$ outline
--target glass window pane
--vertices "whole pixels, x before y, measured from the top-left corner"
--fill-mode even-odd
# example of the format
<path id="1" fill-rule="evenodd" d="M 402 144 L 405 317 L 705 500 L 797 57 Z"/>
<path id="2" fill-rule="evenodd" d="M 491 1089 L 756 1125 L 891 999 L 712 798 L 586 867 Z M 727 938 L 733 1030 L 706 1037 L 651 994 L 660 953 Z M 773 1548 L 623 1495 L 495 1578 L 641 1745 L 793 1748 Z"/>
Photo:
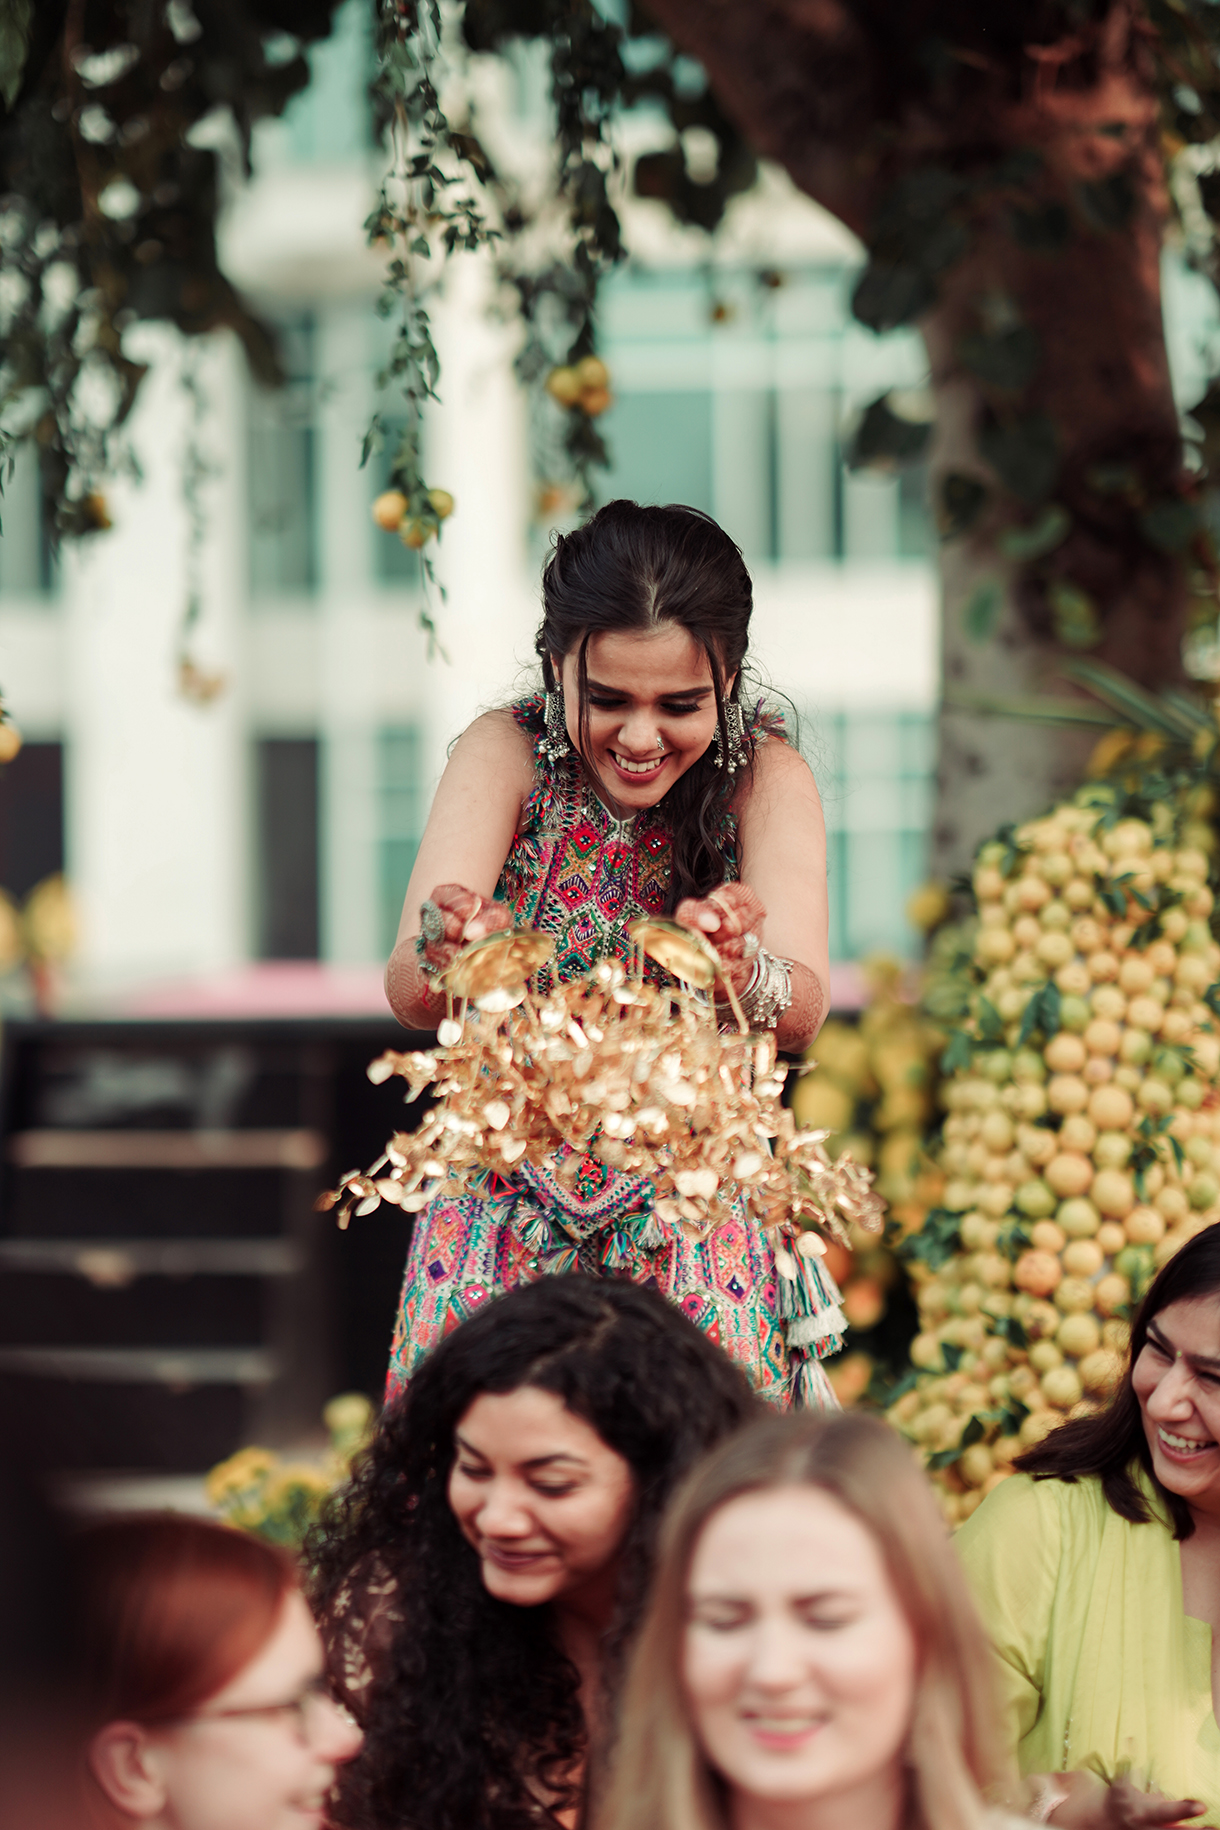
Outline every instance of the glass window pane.
<path id="1" fill-rule="evenodd" d="M 421 780 L 422 750 L 420 730 L 413 725 L 382 729 L 378 744 L 380 884 L 380 920 L 382 951 L 385 957 L 392 951 L 423 827 L 424 811 Z"/>
<path id="2" fill-rule="evenodd" d="M 713 513 L 712 460 L 712 396 L 705 390 L 666 392 L 622 392 L 601 423 L 612 455 L 612 466 L 598 483 L 599 500 L 623 497 L 643 503 L 681 503 Z"/>
<path id="3" fill-rule="evenodd" d="M 5 482 L 0 505 L 0 593 L 7 595 L 37 596 L 49 590 L 52 582 L 50 552 L 42 522 L 37 454 L 25 443 L 16 453 L 13 476 Z"/>
<path id="4" fill-rule="evenodd" d="M 317 959 L 319 950 L 318 744 L 316 738 L 278 739 L 259 740 L 256 752 L 258 807 L 259 916 L 258 953 L 262 959 Z"/>
<path id="5" fill-rule="evenodd" d="M 317 583 L 315 444 L 313 423 L 314 340 L 312 319 L 303 316 L 280 327 L 280 350 L 289 380 L 278 390 L 252 389 L 249 399 L 249 475 L 251 588 L 254 595 L 312 592 Z"/>

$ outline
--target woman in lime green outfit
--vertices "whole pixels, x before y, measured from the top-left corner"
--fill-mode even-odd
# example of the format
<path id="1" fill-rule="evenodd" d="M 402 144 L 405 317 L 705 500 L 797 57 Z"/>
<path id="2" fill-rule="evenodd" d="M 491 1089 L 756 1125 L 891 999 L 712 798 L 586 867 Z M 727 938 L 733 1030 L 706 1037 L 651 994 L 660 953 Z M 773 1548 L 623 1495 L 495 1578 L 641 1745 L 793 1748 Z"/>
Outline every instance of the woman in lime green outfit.
<path id="1" fill-rule="evenodd" d="M 1220 1822 L 1220 1295 L 1220 1224 L 1204 1230 L 1167 1263 L 1153 1283 L 1133 1324 L 1129 1366 L 1107 1410 L 1069 1422 L 1019 1460 L 1017 1474 L 995 1489 L 958 1534 L 956 1542 L 998 1659 L 1010 1730 L 1023 1774 L 1043 1776 L 1036 1816 L 1064 1830 L 1092 1830 L 1103 1825 L 1153 1826 L 1201 1816 Z"/>

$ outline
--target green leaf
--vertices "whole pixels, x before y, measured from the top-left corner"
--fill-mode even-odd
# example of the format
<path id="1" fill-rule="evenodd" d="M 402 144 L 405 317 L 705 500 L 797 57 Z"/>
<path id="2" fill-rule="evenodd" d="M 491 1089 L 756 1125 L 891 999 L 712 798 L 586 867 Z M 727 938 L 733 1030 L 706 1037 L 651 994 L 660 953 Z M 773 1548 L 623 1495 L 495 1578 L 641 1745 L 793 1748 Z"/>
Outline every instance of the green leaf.
<path id="1" fill-rule="evenodd" d="M 847 466 L 854 470 L 868 468 L 892 470 L 916 461 L 925 453 L 931 434 L 931 425 L 908 419 L 893 411 L 888 393 L 869 403 L 846 455 Z"/>
<path id="2" fill-rule="evenodd" d="M 1021 1322 L 1013 1316 L 1003 1316 L 996 1319 L 994 1325 L 994 1332 L 1019 1351 L 1028 1347 L 1028 1334 Z"/>
<path id="3" fill-rule="evenodd" d="M 1032 1244 L 1031 1237 L 1022 1221 L 1013 1221 L 1002 1228 L 997 1238 L 997 1249 L 1013 1263 Z"/>
<path id="4" fill-rule="evenodd" d="M 1194 505 L 1179 497 L 1154 503 L 1139 516 L 1139 526 L 1149 543 L 1161 550 L 1172 553 L 1181 553 L 1190 545 L 1201 525 L 1199 514 Z"/>
<path id="5" fill-rule="evenodd" d="M 1103 632 L 1100 617 L 1092 598 L 1078 586 L 1065 579 L 1053 579 L 1047 588 L 1047 596 L 1051 606 L 1054 630 L 1057 639 L 1066 647 L 1076 650 L 1092 648 L 1100 642 Z"/>
<path id="6" fill-rule="evenodd" d="M 1005 1435 L 1014 1435 L 1019 1433 L 1021 1426 L 1030 1413 L 1029 1408 L 1018 1399 L 1010 1396 L 1005 1402 L 1000 1418 L 1001 1433 Z"/>
<path id="7" fill-rule="evenodd" d="M 993 579 L 986 579 L 976 585 L 963 611 L 963 624 L 966 635 L 970 640 L 980 643 L 987 641 L 994 633 L 1003 608 L 1003 591 L 999 582 Z"/>
<path id="8" fill-rule="evenodd" d="M 965 1350 L 959 1346 L 945 1341 L 941 1346 L 942 1357 L 947 1368 L 951 1373 L 958 1369 Z"/>
<path id="9" fill-rule="evenodd" d="M 959 1459 L 964 1450 L 981 1440 L 985 1434 L 986 1425 L 983 1418 L 976 1414 L 971 1417 L 965 1425 L 958 1443 L 955 1447 L 936 1452 L 929 1457 L 926 1466 L 930 1469 L 940 1469 L 950 1466 Z M 948 1349 L 941 1349 L 947 1354 Z"/>
<path id="10" fill-rule="evenodd" d="M 987 502 L 990 491 L 978 478 L 950 471 L 943 479 L 940 487 L 939 526 L 943 538 L 950 539 L 965 533 L 977 522 Z"/>
<path id="11" fill-rule="evenodd" d="M 1051 1040 L 1060 1030 L 1062 998 L 1057 986 L 1052 980 L 1042 989 L 1041 998 L 1040 1025 L 1047 1040 Z"/>
<path id="12" fill-rule="evenodd" d="M 936 289 L 930 278 L 916 266 L 908 263 L 872 260 L 861 275 L 852 294 L 852 313 L 858 320 L 878 333 L 894 330 L 915 320 L 935 301 Z"/>
<path id="13" fill-rule="evenodd" d="M 1031 996 L 1025 1007 L 1019 1032 L 1017 1046 L 1022 1048 L 1035 1030 L 1040 1030 L 1048 1042 L 1061 1028 L 1061 997 L 1058 989 L 1053 982 L 1049 982 Z"/>
<path id="14" fill-rule="evenodd" d="M 972 1044 L 970 1038 L 965 1031 L 959 1029 L 953 1033 L 940 1061 L 941 1073 L 950 1074 L 969 1067 L 973 1056 Z"/>
<path id="15" fill-rule="evenodd" d="M 1003 1041 L 1005 1028 L 1003 1020 L 992 1002 L 980 994 L 977 1011 L 979 1035 L 984 1042 L 997 1043 Z"/>
<path id="16" fill-rule="evenodd" d="M 1004 556 L 1014 561 L 1023 562 L 1042 557 L 1060 545 L 1071 529 L 1072 517 L 1059 503 L 1049 503 L 1035 520 L 1023 526 L 1008 529 L 998 537 L 997 545 Z"/>
<path id="17" fill-rule="evenodd" d="M 30 32 L 33 15 L 33 0 L 0 0 L 0 95 L 6 109 L 11 109 L 20 91 L 28 56 Z"/>
<path id="18" fill-rule="evenodd" d="M 1059 438 L 1054 424 L 1045 414 L 1034 413 L 1009 421 L 994 420 L 980 428 L 978 439 L 980 453 L 996 472 L 1003 484 L 1020 499 L 1033 505 L 1043 502 L 1051 493 L 1059 472 Z"/>
<path id="19" fill-rule="evenodd" d="M 1086 690 L 1119 713 L 1123 720 L 1143 729 L 1154 731 L 1173 740 L 1191 740 L 1200 720 L 1210 728 L 1210 721 L 1198 707 L 1187 713 L 1178 702 L 1151 694 L 1116 669 L 1098 661 L 1081 659 L 1064 664 L 1061 670 L 1064 677 L 1084 686 Z"/>
<path id="20" fill-rule="evenodd" d="M 907 1235 L 897 1247 L 897 1254 L 903 1261 L 923 1263 L 936 1270 L 953 1257 L 960 1247 L 961 1213 L 941 1208 L 933 1208 L 927 1215 L 920 1230 Z"/>
<path id="21" fill-rule="evenodd" d="M 1146 911 L 1154 911 L 1157 906 L 1156 899 L 1137 887 L 1135 881 L 1135 873 L 1127 872 L 1116 877 L 1112 880 L 1115 886 L 1121 888 Z"/>
<path id="22" fill-rule="evenodd" d="M 1037 370 L 1040 354 L 1040 344 L 1036 333 L 1027 326 L 1018 325 L 991 335 L 980 333 L 963 337 L 958 343 L 958 355 L 961 362 L 985 384 L 1005 392 L 1019 392 L 1028 385 Z"/>

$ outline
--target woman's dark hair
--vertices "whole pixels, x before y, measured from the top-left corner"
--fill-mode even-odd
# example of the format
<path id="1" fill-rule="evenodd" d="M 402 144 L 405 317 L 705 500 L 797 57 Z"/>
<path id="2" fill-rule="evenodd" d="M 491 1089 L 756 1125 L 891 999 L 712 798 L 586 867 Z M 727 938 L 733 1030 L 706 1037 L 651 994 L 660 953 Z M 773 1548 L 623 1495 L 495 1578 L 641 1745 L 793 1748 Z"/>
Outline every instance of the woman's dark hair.
<path id="1" fill-rule="evenodd" d="M 1099 1476 L 1107 1503 L 1122 1517 L 1133 1522 L 1147 1522 L 1153 1517 L 1131 1467 L 1137 1460 L 1172 1517 L 1175 1539 L 1187 1539 L 1195 1529 L 1187 1501 L 1167 1490 L 1155 1476 L 1138 1400 L 1133 1389 L 1133 1369 L 1146 1343 L 1149 1325 L 1164 1308 L 1178 1301 L 1220 1294 L 1220 1222 L 1202 1230 L 1167 1261 L 1145 1294 L 1132 1325 L 1128 1364 L 1112 1400 L 1102 1412 L 1065 1423 L 1039 1444 L 1016 1459 L 1014 1467 L 1037 1478 L 1056 1478 L 1071 1482 L 1080 1477 Z"/>
<path id="2" fill-rule="evenodd" d="M 672 829 L 672 899 L 705 894 L 724 880 L 724 861 L 717 842 L 721 823 L 738 778 L 728 770 L 730 747 L 725 703 L 739 701 L 752 607 L 752 584 L 740 550 L 714 520 L 697 509 L 679 505 L 651 507 L 619 499 L 604 506 L 581 529 L 559 537 L 542 577 L 544 619 L 535 640 L 548 693 L 557 690 L 553 662 L 575 652 L 579 695 L 580 749 L 587 758 L 590 750 L 586 655 L 591 637 L 610 630 L 652 630 L 671 622 L 687 630 L 707 657 L 715 692 L 720 738 L 720 761 L 710 750 L 683 774 L 662 800 Z M 747 764 L 752 767 L 755 743 L 746 729 Z"/>
<path id="3" fill-rule="evenodd" d="M 367 1458 L 314 1535 L 308 1554 L 314 1566 L 313 1598 L 339 1690 L 365 1728 L 365 1746 L 340 1777 L 335 1822 L 363 1830 L 535 1830 L 578 1801 L 571 1780 L 587 1747 L 576 1671 L 559 1647 L 550 1607 L 524 1608 L 495 1599 L 483 1586 L 477 1554 L 463 1537 L 446 1496 L 458 1423 L 478 1396 L 532 1387 L 553 1393 L 632 1466 L 639 1496 L 623 1549 L 616 1613 L 606 1645 L 611 1685 L 643 1606 L 661 1513 L 676 1482 L 701 1454 L 754 1413 L 757 1402 L 744 1375 L 698 1328 L 656 1292 L 625 1281 L 559 1275 L 522 1287 L 490 1303 L 443 1340 L 384 1414 Z"/>

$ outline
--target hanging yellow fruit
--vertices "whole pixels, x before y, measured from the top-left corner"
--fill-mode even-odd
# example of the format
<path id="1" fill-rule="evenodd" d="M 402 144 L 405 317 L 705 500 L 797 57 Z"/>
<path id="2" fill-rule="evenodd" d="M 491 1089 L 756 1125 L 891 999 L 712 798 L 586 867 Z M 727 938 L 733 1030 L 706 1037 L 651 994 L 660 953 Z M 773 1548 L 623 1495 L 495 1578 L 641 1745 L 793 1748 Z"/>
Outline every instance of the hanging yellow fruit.
<path id="1" fill-rule="evenodd" d="M 379 495 L 372 506 L 372 518 L 377 526 L 386 532 L 396 532 L 406 512 L 408 505 L 406 496 L 400 490 L 392 489 Z"/>

